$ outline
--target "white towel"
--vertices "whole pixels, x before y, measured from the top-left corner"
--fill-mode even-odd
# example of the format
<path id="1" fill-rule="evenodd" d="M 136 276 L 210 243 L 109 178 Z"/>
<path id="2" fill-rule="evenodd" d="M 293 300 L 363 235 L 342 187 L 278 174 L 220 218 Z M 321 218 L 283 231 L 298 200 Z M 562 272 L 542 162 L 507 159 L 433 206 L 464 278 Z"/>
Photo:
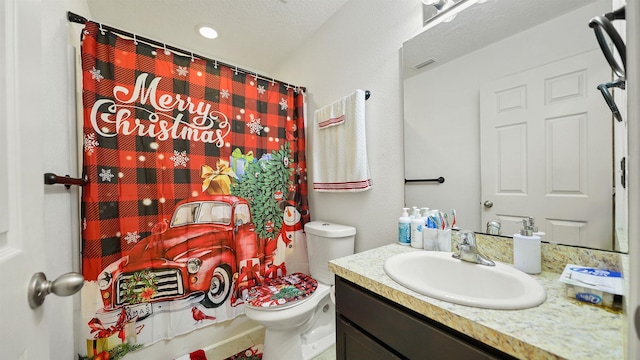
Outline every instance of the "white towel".
<path id="1" fill-rule="evenodd" d="M 365 125 L 365 94 L 363 90 L 357 90 L 356 92 L 320 109 L 316 110 L 314 114 L 314 125 L 312 136 L 313 187 L 315 191 L 334 192 L 355 192 L 369 190 L 372 186 L 367 156 Z"/>

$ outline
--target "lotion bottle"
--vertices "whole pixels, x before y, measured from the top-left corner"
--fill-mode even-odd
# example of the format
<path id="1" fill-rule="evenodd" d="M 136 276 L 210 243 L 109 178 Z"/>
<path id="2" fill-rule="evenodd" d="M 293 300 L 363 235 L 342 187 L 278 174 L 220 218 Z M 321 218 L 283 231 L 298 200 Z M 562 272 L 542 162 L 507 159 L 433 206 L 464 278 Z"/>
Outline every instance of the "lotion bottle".
<path id="1" fill-rule="evenodd" d="M 523 220 L 523 228 L 519 234 L 513 234 L 514 266 L 518 269 L 529 274 L 539 274 L 541 271 L 541 240 L 540 236 L 534 235 L 536 231 L 533 218 L 529 217 Z"/>
<path id="2" fill-rule="evenodd" d="M 425 224 L 424 218 L 421 217 L 418 209 L 414 207 L 414 212 L 413 217 L 411 220 L 411 246 L 415 248 L 423 249 L 423 228 Z"/>
<path id="3" fill-rule="evenodd" d="M 421 210 L 421 215 L 426 225 L 428 219 L 429 213 L 429 208 L 427 207 L 422 207 Z"/>
<path id="4" fill-rule="evenodd" d="M 411 245 L 411 219 L 408 214 L 408 208 L 403 208 L 403 211 L 398 221 L 398 228 L 399 234 L 398 243 L 402 245 Z"/>

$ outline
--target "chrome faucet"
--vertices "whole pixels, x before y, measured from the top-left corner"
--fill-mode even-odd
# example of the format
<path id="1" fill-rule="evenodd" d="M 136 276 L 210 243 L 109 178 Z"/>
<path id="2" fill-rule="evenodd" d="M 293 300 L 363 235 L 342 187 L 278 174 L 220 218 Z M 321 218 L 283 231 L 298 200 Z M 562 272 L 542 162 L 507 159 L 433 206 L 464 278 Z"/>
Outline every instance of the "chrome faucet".
<path id="1" fill-rule="evenodd" d="M 454 258 L 469 262 L 475 263 L 488 266 L 495 266 L 494 262 L 481 255 L 478 251 L 474 234 L 472 231 L 464 230 L 466 231 L 460 231 L 460 243 L 456 248 L 460 251 L 452 255 Z"/>

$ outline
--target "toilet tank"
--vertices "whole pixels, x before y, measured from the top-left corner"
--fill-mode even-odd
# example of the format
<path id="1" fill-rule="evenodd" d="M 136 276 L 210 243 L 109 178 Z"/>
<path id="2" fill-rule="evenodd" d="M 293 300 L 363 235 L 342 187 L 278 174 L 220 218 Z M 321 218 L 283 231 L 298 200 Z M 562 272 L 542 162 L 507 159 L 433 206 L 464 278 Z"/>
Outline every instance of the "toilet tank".
<path id="1" fill-rule="evenodd" d="M 328 268 L 328 261 L 350 255 L 354 253 L 354 243 L 356 231 L 354 227 L 331 223 L 323 221 L 312 221 L 304 225 L 306 236 L 310 275 L 314 278 L 322 283 L 329 285 L 334 285 L 334 275 Z"/>

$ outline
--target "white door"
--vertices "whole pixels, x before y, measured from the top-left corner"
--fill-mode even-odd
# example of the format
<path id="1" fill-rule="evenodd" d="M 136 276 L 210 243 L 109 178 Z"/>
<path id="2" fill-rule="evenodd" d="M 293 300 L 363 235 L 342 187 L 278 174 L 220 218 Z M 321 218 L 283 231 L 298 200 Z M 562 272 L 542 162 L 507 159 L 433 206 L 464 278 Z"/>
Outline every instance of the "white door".
<path id="1" fill-rule="evenodd" d="M 546 233 L 545 239 L 574 245 L 612 249 L 612 211 L 613 207 L 612 160 L 612 116 L 597 88 L 598 84 L 609 81 L 611 74 L 599 51 L 595 50 L 532 69 L 489 83 L 482 87 L 480 100 L 481 114 L 481 146 L 482 198 L 483 204 L 482 221 L 499 220 L 502 225 L 502 234 L 510 235 L 522 229 L 522 218 L 533 216 L 540 230 Z"/>
<path id="2" fill-rule="evenodd" d="M 27 287 L 33 273 L 43 271 L 45 262 L 44 201 L 42 133 L 39 129 L 43 112 L 36 104 L 41 98 L 41 92 L 36 91 L 42 83 L 41 72 L 41 36 L 40 11 L 36 1 L 10 0 L 0 0 L 0 94 L 0 315 L 2 331 L 0 335 L 0 359 L 50 359 L 48 329 L 43 308 L 32 310 L 27 302 Z"/>

